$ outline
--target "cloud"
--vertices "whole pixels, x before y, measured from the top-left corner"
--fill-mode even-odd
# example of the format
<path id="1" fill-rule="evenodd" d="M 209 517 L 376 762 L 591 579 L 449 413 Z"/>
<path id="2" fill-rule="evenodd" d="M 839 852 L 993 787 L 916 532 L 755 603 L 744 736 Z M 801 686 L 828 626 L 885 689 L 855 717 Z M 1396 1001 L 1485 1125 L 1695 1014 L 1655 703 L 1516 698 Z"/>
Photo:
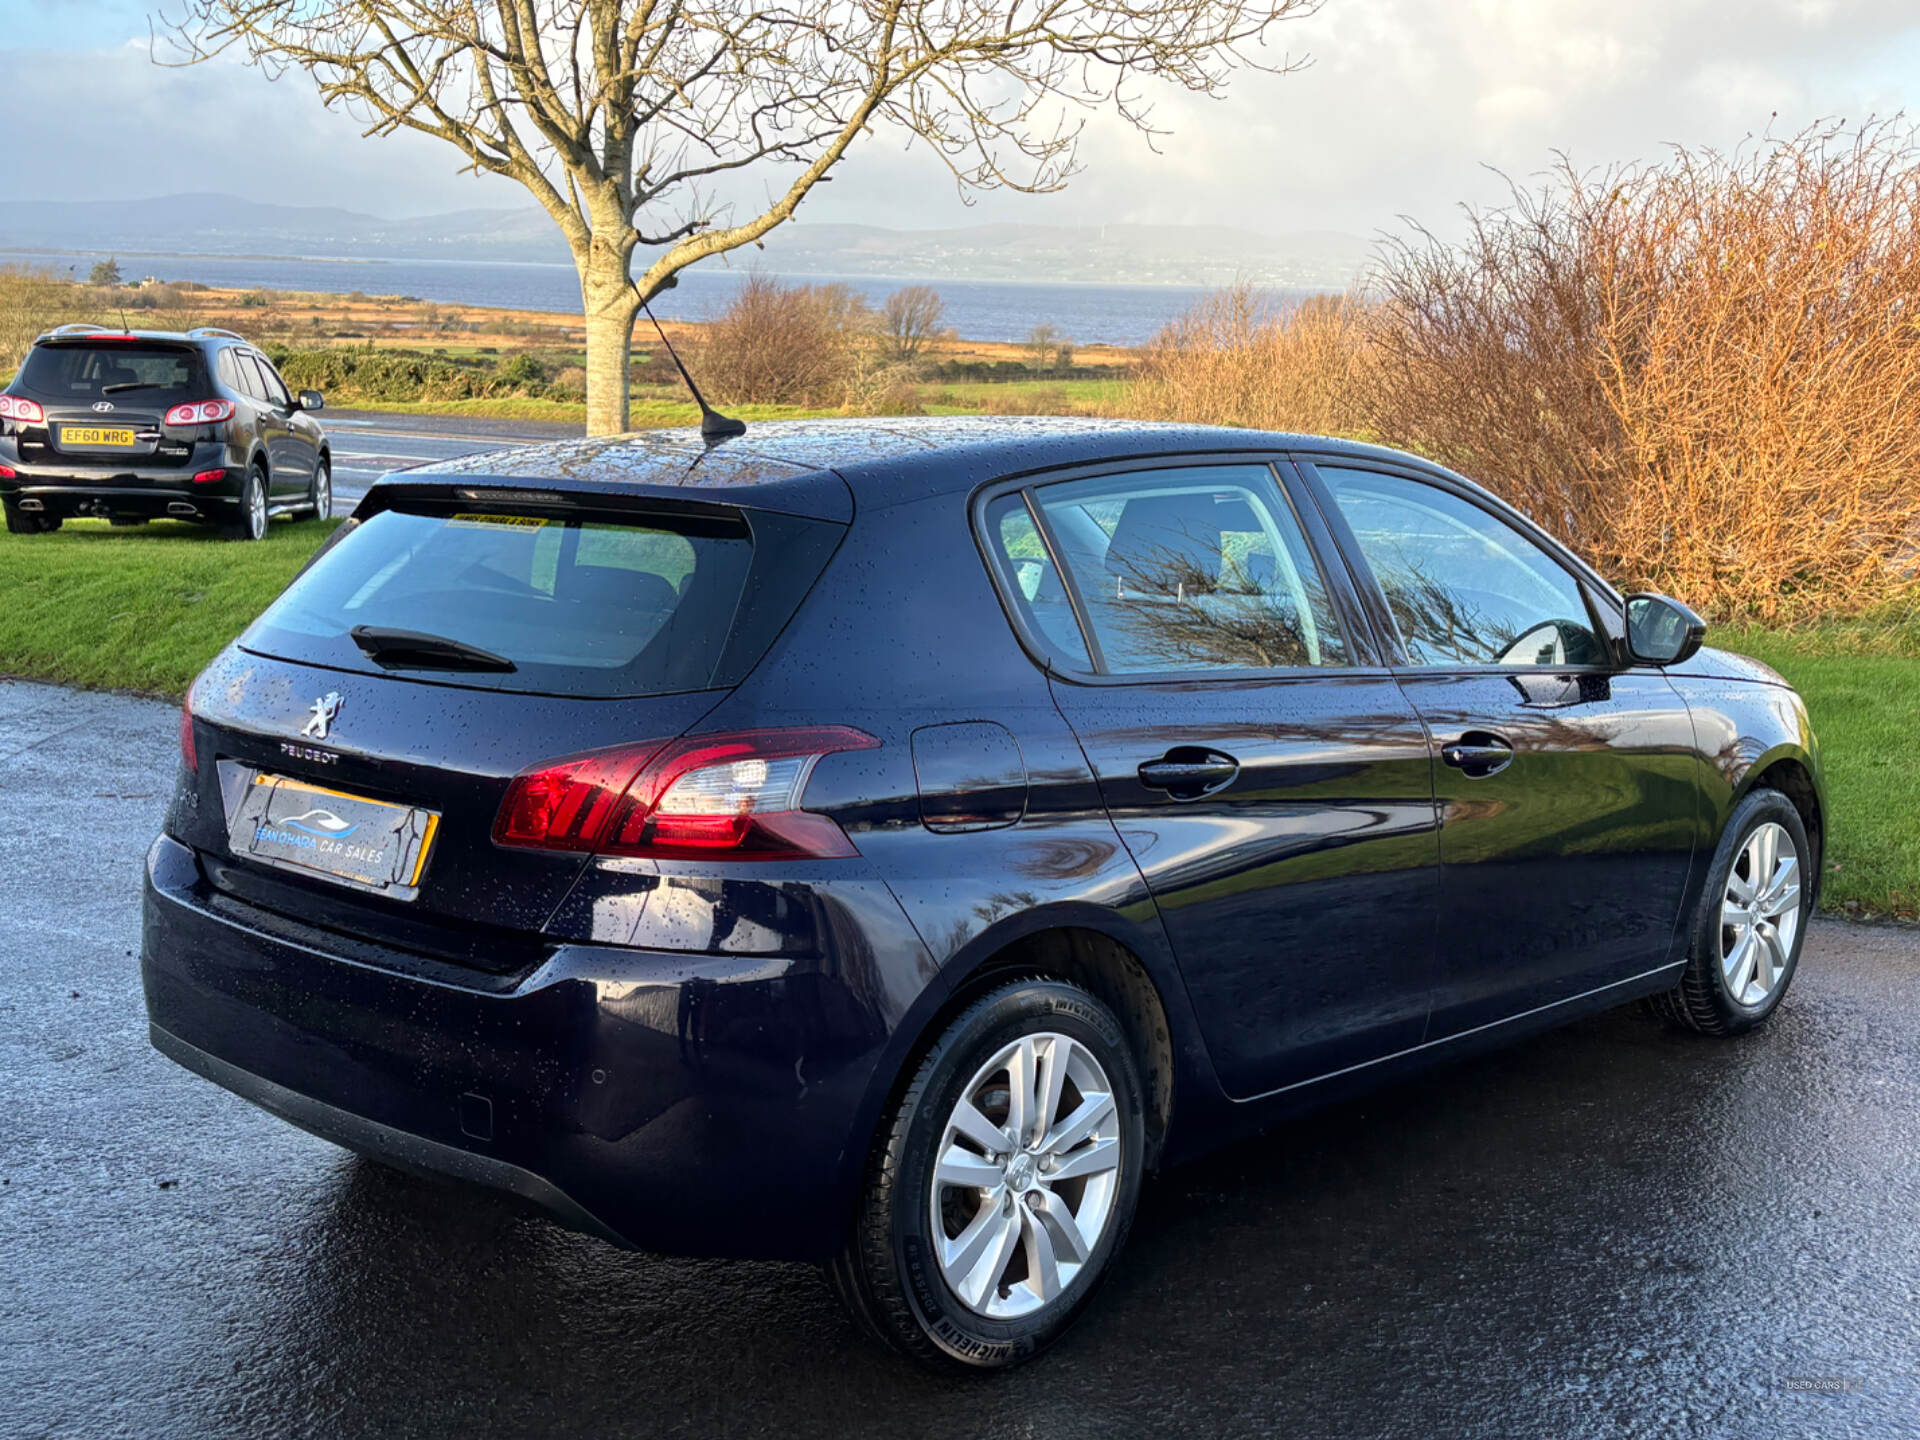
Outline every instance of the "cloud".
<path id="1" fill-rule="evenodd" d="M 1157 155 L 1123 125 L 1104 115 L 1089 127 L 1080 153 L 1086 169 L 1062 198 L 983 198 L 977 213 L 995 218 L 1102 219 L 1165 223 L 1199 219 L 1272 231 L 1326 227 L 1372 232 L 1404 213 L 1444 223 L 1458 200 L 1496 201 L 1505 189 L 1489 166 L 1523 179 L 1548 167 L 1561 149 L 1585 166 L 1657 158 L 1670 142 L 1732 146 L 1749 134 L 1796 129 L 1817 119 L 1920 107 L 1920 18 L 1909 0 L 1854 0 L 1845 6 L 1814 0 L 1330 0 L 1318 14 L 1280 27 L 1287 49 L 1312 54 L 1309 68 L 1283 77 L 1240 73 L 1223 102 L 1176 94 L 1163 99 L 1156 117 L 1174 130 Z M 958 215 L 959 207 L 931 190 L 897 154 L 861 157 L 816 218 L 845 218 L 893 202 L 897 213 Z"/>
<path id="2" fill-rule="evenodd" d="M 233 59 L 220 58 L 186 69 L 154 65 L 145 36 L 99 52 L 0 52 L 0 73 L 7 75 L 7 110 L 16 120 L 5 163 L 8 192 L 39 199 L 82 200 L 221 190 L 269 203 L 329 205 L 393 216 L 526 203 L 525 192 L 510 182 L 459 175 L 456 152 L 430 137 L 407 135 L 365 141 L 353 116 L 321 107 L 309 81 L 295 74 L 273 81 Z"/>
<path id="3" fill-rule="evenodd" d="M 912 227 L 994 220 L 1235 224 L 1273 232 L 1334 227 L 1369 234 L 1406 212 L 1443 225 L 1458 200 L 1496 201 L 1504 188 L 1488 166 L 1527 178 L 1564 150 L 1585 166 L 1656 157 L 1668 142 L 1730 146 L 1753 132 L 1793 129 L 1818 118 L 1920 106 L 1920 17 L 1906 0 L 1469 0 L 1329 0 L 1319 13 L 1276 30 L 1276 46 L 1314 62 L 1294 75 L 1239 74 L 1224 101 L 1173 91 L 1155 94 L 1155 122 L 1172 132 L 1154 146 L 1107 113 L 1090 118 L 1080 153 L 1084 169 L 1063 196 L 984 195 L 969 209 L 937 160 L 896 133 L 868 136 L 802 211 L 802 223 L 835 220 Z M 9 181 L 18 190 L 54 198 L 93 198 L 133 183 L 146 192 L 230 189 L 255 199 L 341 205 L 395 215 L 526 201 L 510 182 L 458 175 L 458 157 L 442 143 L 414 135 L 364 141 L 350 117 L 324 112 L 299 76 L 273 83 L 231 62 L 185 71 L 155 70 L 141 41 L 103 53 L 1 53 L 12 115 L 34 117 L 9 151 Z M 749 204 L 786 181 L 779 171 L 742 185 L 737 197 Z"/>

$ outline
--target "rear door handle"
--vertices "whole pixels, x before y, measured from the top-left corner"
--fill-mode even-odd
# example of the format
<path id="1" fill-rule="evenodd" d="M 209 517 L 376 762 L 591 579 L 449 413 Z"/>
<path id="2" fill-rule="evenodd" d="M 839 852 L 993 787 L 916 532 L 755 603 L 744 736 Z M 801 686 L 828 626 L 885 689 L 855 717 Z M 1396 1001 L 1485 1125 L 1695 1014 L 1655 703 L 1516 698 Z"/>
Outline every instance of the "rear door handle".
<path id="1" fill-rule="evenodd" d="M 1503 737 L 1489 732 L 1471 731 L 1442 748 L 1442 757 L 1446 764 L 1459 769 L 1469 778 L 1485 778 L 1504 770 L 1514 760 L 1515 750 L 1511 743 Z"/>
<path id="2" fill-rule="evenodd" d="M 1159 759 L 1143 763 L 1138 767 L 1138 776 L 1143 786 L 1167 791 L 1170 797 L 1177 800 L 1197 799 L 1225 788 L 1236 778 L 1240 767 L 1237 759 L 1219 752 L 1193 747 L 1176 747 Z"/>

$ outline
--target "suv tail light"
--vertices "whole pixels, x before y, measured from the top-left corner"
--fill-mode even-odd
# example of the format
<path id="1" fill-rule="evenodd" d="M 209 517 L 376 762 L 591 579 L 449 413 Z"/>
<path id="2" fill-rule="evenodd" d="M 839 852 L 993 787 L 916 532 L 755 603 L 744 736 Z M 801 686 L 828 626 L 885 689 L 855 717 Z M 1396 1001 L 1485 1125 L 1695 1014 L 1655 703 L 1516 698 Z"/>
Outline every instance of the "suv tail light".
<path id="1" fill-rule="evenodd" d="M 218 399 L 176 405 L 166 412 L 163 423 L 168 426 L 188 426 L 223 422 L 231 419 L 235 412 L 234 402 Z"/>
<path id="2" fill-rule="evenodd" d="M 188 772 L 197 772 L 197 754 L 194 737 L 192 712 L 188 703 L 183 703 L 180 711 L 179 726 L 179 740 L 182 763 Z"/>
<path id="3" fill-rule="evenodd" d="M 38 402 L 22 397 L 0 394 L 0 419 L 10 419 L 20 423 L 35 424 L 45 423 L 44 409 Z"/>
<path id="4" fill-rule="evenodd" d="M 605 750 L 559 760 L 522 773 L 512 781 L 493 830 L 500 845 L 664 859 L 706 858 L 736 860 L 849 857 L 859 853 L 834 819 L 799 808 L 806 784 L 818 759 L 835 752 L 878 747 L 876 738 L 849 727 L 831 726 L 732 732 Z"/>

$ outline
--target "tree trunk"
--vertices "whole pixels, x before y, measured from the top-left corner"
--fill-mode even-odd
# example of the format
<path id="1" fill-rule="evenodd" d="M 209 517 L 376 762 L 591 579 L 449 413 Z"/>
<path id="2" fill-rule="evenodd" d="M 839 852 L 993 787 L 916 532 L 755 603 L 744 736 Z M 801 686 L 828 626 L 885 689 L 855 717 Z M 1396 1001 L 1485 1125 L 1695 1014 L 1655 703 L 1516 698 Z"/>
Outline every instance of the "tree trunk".
<path id="1" fill-rule="evenodd" d="M 639 298 L 628 277 L 626 254 L 605 252 L 597 248 L 581 271 L 586 335 L 586 434 L 605 435 L 622 433 L 629 428 L 629 366 L 632 331 Z"/>

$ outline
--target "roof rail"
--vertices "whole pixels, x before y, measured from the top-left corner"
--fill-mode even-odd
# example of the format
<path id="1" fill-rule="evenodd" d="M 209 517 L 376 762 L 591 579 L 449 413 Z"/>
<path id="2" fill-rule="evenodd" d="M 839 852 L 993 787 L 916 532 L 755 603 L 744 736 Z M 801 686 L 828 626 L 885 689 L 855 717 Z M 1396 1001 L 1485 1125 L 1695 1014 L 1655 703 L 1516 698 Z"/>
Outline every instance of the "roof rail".
<path id="1" fill-rule="evenodd" d="M 110 333 L 106 326 L 93 322 L 80 322 L 61 325 L 46 333 L 53 335 L 59 335 L 89 333 Z"/>
<path id="2" fill-rule="evenodd" d="M 244 337 L 236 333 L 226 329 L 215 327 L 198 327 L 188 332 L 190 338 L 209 336 L 229 339 L 244 342 Z"/>

